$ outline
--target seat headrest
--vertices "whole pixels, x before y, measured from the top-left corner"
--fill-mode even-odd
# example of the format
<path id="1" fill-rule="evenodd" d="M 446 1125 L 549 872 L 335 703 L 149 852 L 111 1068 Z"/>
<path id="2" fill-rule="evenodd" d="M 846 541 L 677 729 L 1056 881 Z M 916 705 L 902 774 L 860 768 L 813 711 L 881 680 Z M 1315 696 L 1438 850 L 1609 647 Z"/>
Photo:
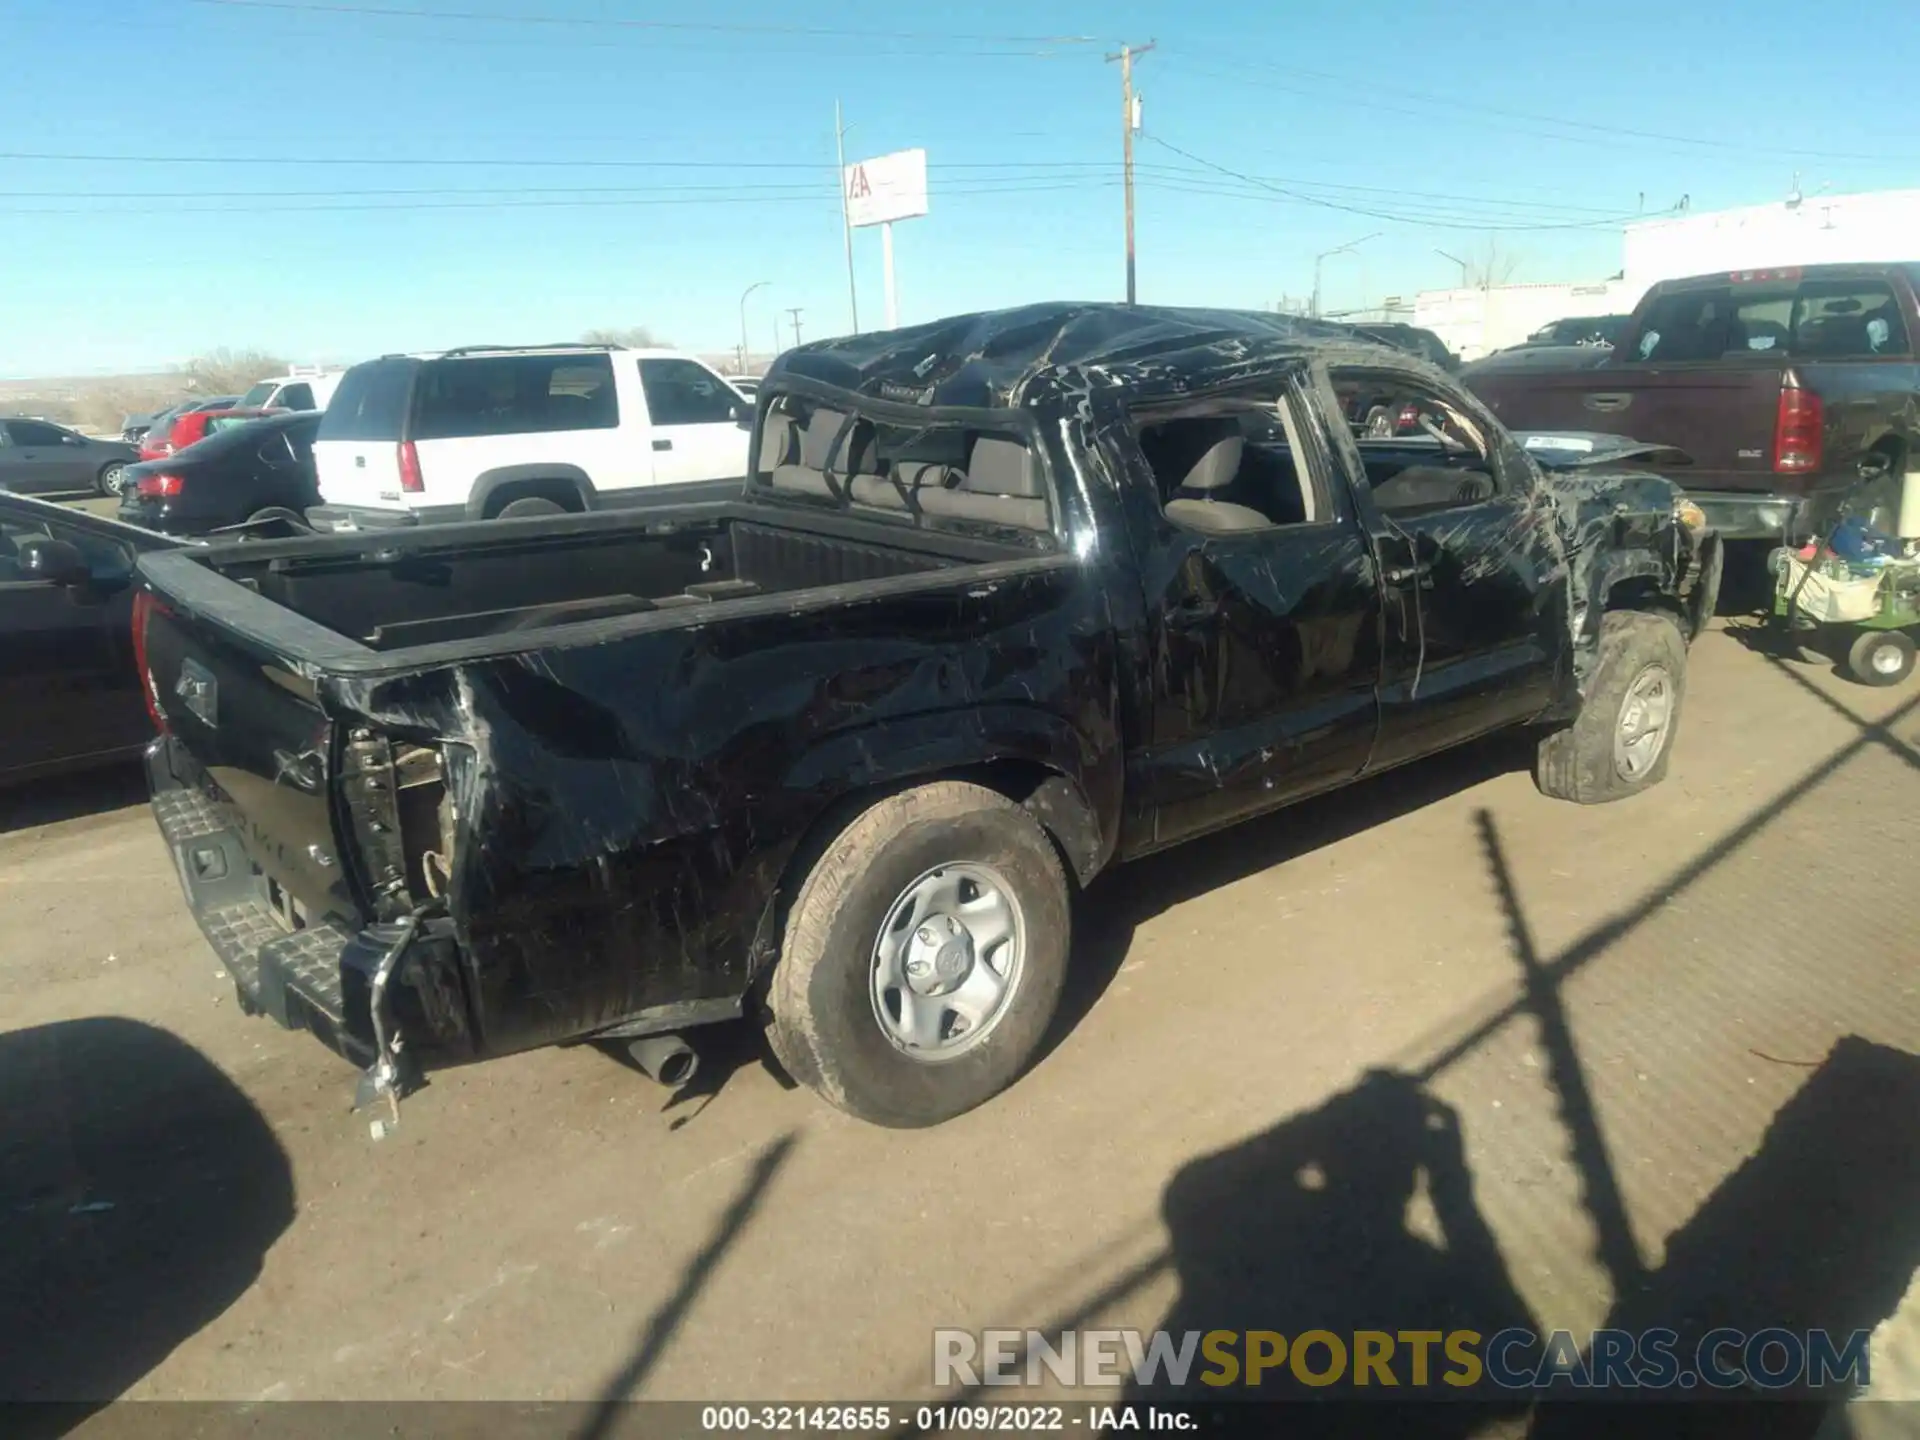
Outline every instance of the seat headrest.
<path id="1" fill-rule="evenodd" d="M 992 435 L 981 435 L 974 443 L 965 476 L 958 488 L 966 491 L 1024 498 L 1041 498 L 1044 494 L 1040 476 L 1027 447 L 1018 440 Z"/>
<path id="2" fill-rule="evenodd" d="M 768 473 L 782 465 L 796 463 L 797 429 L 790 417 L 776 413 L 769 413 L 764 423 L 760 455 L 760 470 Z"/>
<path id="3" fill-rule="evenodd" d="M 833 444 L 848 417 L 844 413 L 822 407 L 815 410 L 807 421 L 801 439 L 801 464 L 816 470 L 826 470 Z"/>
<path id="4" fill-rule="evenodd" d="M 1187 422 L 1191 428 L 1185 437 L 1191 447 L 1185 452 L 1196 456 L 1188 465 L 1180 489 L 1205 491 L 1225 488 L 1231 484 L 1240 470 L 1244 453 L 1244 437 L 1239 422 L 1231 417 Z"/>

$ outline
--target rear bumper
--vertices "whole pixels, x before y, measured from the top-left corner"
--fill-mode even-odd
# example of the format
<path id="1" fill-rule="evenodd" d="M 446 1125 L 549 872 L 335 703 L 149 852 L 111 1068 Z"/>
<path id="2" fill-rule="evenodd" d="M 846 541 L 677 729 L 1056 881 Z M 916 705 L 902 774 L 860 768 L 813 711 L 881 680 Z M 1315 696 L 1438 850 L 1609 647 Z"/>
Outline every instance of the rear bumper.
<path id="1" fill-rule="evenodd" d="M 1714 532 L 1726 540 L 1768 540 L 1778 543 L 1791 531 L 1807 502 L 1803 495 L 1686 489 L 1686 496 L 1701 508 Z"/>
<path id="2" fill-rule="evenodd" d="M 373 1052 L 366 979 L 390 942 L 370 932 L 355 933 L 330 920 L 318 920 L 292 931 L 275 914 L 268 882 L 249 858 L 241 838 L 200 788 L 181 777 L 193 767 L 176 756 L 172 739 L 163 735 L 146 749 L 145 760 L 156 821 L 171 854 L 187 903 L 207 940 L 234 981 L 244 1009 L 267 1015 L 284 1028 L 308 1030 L 344 1057 L 363 1067 L 371 1063 Z"/>
<path id="3" fill-rule="evenodd" d="M 344 505 L 319 505 L 305 511 L 306 522 L 315 530 L 324 533 L 344 533 L 375 532 L 410 528 L 423 524 L 460 522 L 468 518 L 464 506 L 439 506 L 416 509 L 399 509 Z"/>

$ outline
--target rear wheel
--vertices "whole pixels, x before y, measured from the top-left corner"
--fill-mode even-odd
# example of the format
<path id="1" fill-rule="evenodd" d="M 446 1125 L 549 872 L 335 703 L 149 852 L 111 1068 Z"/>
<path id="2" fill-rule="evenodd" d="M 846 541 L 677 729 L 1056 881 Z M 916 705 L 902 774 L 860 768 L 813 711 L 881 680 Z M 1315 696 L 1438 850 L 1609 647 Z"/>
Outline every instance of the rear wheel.
<path id="1" fill-rule="evenodd" d="M 96 489 L 101 496 L 116 497 L 122 493 L 125 482 L 126 462 L 115 461 L 107 464 L 99 472 L 96 478 Z"/>
<path id="2" fill-rule="evenodd" d="M 496 513 L 495 518 L 505 519 L 522 518 L 568 513 L 566 507 L 551 499 L 543 497 L 524 497 L 509 502 Z"/>
<path id="3" fill-rule="evenodd" d="M 938 782 L 881 799 L 855 818 L 828 843 L 795 894 L 769 996 L 772 1047 L 789 1072 L 844 1111 L 893 1128 L 934 1125 L 983 1103 L 1014 1080 L 1031 1060 L 1055 1012 L 1066 969 L 1071 923 L 1066 878 L 1050 839 L 1025 810 L 994 791 L 962 782 Z"/>
<path id="4" fill-rule="evenodd" d="M 1849 671 L 1864 684 L 1883 687 L 1895 685 L 1906 679 L 1915 667 L 1916 649 L 1914 641 L 1901 631 L 1865 631 L 1857 637 L 1850 648 L 1847 662 Z"/>
<path id="5" fill-rule="evenodd" d="M 1597 662 L 1580 712 L 1573 724 L 1544 737 L 1538 748 L 1535 780 L 1544 794 L 1585 804 L 1603 803 L 1638 793 L 1664 779 L 1685 692 L 1686 648 L 1677 623 L 1667 615 L 1638 612 L 1612 612 L 1603 617 Z"/>

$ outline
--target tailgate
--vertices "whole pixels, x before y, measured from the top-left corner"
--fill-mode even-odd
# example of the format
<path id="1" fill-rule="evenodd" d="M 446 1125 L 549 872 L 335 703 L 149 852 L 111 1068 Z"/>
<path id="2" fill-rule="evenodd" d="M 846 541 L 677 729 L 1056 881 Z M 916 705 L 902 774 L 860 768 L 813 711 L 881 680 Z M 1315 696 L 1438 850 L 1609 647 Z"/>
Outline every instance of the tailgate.
<path id="1" fill-rule="evenodd" d="M 384 440 L 319 440 L 312 447 L 320 500 L 326 505 L 400 509 L 405 506 L 398 455 L 398 444 Z"/>
<path id="2" fill-rule="evenodd" d="M 1472 386 L 1511 431 L 1588 431 L 1625 436 L 1678 449 L 1693 458 L 1691 466 L 1663 471 L 1692 489 L 1772 491 L 1781 481 L 1772 469 L 1773 434 L 1783 371 L 1778 364 L 1703 364 L 1665 366 L 1621 364 L 1583 372 L 1489 375 Z"/>
<path id="3" fill-rule="evenodd" d="M 232 880 L 257 887 L 258 895 L 290 929 L 330 916 L 351 921 L 357 913 L 344 871 L 330 804 L 332 732 L 311 685 L 282 659 L 198 616 L 162 592 L 139 595 L 134 619 L 141 664 L 168 737 L 166 748 L 175 780 L 239 838 L 252 874 Z"/>

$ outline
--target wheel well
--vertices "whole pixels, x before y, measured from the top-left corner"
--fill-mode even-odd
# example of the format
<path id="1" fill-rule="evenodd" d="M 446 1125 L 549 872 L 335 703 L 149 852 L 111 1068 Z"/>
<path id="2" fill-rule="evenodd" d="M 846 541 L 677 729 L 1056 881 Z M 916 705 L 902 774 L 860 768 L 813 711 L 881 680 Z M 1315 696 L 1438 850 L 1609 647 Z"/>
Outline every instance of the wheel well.
<path id="1" fill-rule="evenodd" d="M 1608 591 L 1604 612 L 1627 611 L 1642 611 L 1669 615 L 1681 621 L 1684 628 L 1687 617 L 1685 608 L 1678 598 L 1665 592 L 1653 576 L 1635 576 L 1620 581 Z"/>
<path id="2" fill-rule="evenodd" d="M 579 490 L 571 481 L 556 476 L 512 481 L 501 485 L 487 495 L 482 518 L 493 518 L 507 505 L 517 500 L 533 498 L 548 499 L 570 511 L 581 511 L 584 507 Z"/>
<path id="3" fill-rule="evenodd" d="M 752 946 L 754 977 L 748 993 L 761 997 L 773 967 L 790 905 L 803 879 L 826 848 L 854 817 L 882 798 L 920 786 L 948 780 L 967 781 L 997 792 L 1032 812 L 1055 847 L 1071 887 L 1081 887 L 1094 876 L 1105 857 L 1092 855 L 1087 847 L 1099 845 L 1097 822 L 1068 777 L 1038 762 L 1002 758 L 973 765 L 948 768 L 862 786 L 830 803 L 803 833 L 790 854 L 759 922 Z"/>

